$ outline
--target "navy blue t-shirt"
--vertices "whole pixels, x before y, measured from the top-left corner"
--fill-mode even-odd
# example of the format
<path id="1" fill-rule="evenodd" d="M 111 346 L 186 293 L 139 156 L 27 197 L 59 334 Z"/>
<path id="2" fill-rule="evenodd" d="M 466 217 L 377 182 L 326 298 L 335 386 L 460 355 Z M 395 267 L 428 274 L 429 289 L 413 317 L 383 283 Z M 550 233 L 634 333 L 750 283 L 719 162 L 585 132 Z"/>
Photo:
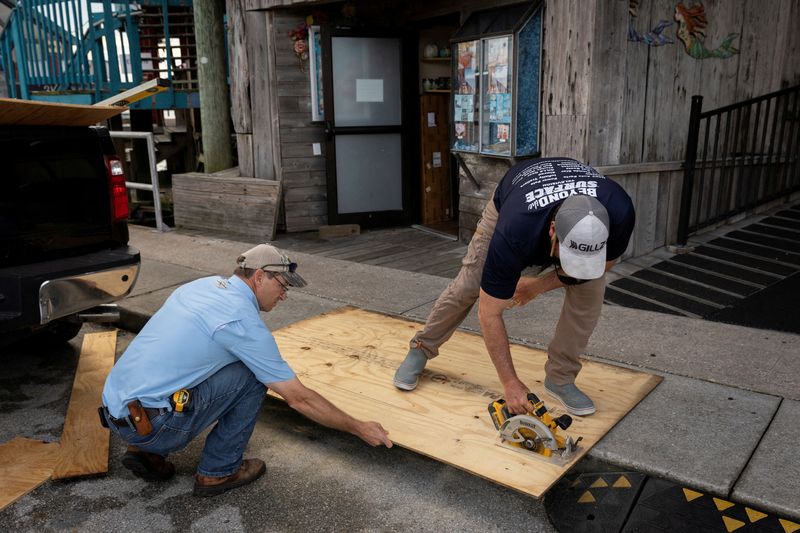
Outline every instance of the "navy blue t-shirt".
<path id="1" fill-rule="evenodd" d="M 626 249 L 635 223 L 634 209 L 631 199 L 620 185 L 598 173 L 595 169 L 572 159 L 562 158 L 540 158 L 519 163 L 509 170 L 498 185 L 493 199 L 499 215 L 495 231 L 489 246 L 480 287 L 494 298 L 507 299 L 512 297 L 522 272 L 528 266 L 547 266 L 551 264 L 549 226 L 556 207 L 570 195 L 583 194 L 595 197 L 607 208 L 610 224 L 606 256 L 609 261 L 620 257 Z"/>

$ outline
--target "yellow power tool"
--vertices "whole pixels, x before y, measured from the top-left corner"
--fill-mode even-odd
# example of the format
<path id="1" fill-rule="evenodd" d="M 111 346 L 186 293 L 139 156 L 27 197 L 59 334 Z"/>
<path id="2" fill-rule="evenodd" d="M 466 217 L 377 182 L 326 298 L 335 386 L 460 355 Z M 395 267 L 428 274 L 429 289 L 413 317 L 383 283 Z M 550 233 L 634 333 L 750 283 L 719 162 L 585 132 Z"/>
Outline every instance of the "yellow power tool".
<path id="1" fill-rule="evenodd" d="M 497 400 L 489 404 L 488 410 L 495 427 L 499 431 L 501 440 L 504 444 L 512 447 L 525 449 L 533 452 L 539 457 L 556 464 L 562 464 L 570 460 L 578 448 L 578 443 L 582 438 L 575 439 L 562 433 L 572 424 L 572 418 L 565 414 L 554 418 L 547 410 L 543 402 L 533 393 L 528 393 L 528 400 L 531 406 L 526 415 L 513 415 L 509 412 L 504 399 Z"/>

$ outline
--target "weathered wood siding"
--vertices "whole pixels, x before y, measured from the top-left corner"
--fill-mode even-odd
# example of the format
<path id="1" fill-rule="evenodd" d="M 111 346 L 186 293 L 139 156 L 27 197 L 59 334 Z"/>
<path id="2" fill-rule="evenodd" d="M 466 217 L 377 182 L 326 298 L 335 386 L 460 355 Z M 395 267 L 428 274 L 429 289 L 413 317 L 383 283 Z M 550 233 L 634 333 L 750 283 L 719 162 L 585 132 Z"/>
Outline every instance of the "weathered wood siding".
<path id="1" fill-rule="evenodd" d="M 327 212 L 324 143 L 324 125 L 311 121 L 311 108 L 309 70 L 308 60 L 301 62 L 293 51 L 294 42 L 287 34 L 304 21 L 306 14 L 275 9 L 273 34 L 276 65 L 280 144 L 280 162 L 284 192 L 284 201 L 286 230 L 290 232 L 312 230 L 328 223 Z M 320 143 L 322 154 L 314 157 L 312 143 Z"/>
<path id="2" fill-rule="evenodd" d="M 686 53 L 683 42 L 677 37 L 678 24 L 674 19 L 676 2 L 665 0 L 642 0 L 633 25 L 639 33 L 649 32 L 662 20 L 673 23 L 661 33 L 673 42 L 658 47 L 627 40 L 628 0 L 596 1 L 593 32 L 583 46 L 592 48 L 592 74 L 589 91 L 589 121 L 584 150 L 586 162 L 595 165 L 602 165 L 679 160 L 683 158 L 688 127 L 691 97 L 696 94 L 704 95 L 704 110 L 730 104 L 800 83 L 800 41 L 795 22 L 800 19 L 800 4 L 793 0 L 766 0 L 762 3 L 743 0 L 707 0 L 703 2 L 707 21 L 705 44 L 709 48 L 716 48 L 729 33 L 740 34 L 732 43 L 740 52 L 729 58 L 695 59 Z M 546 20 L 546 48 L 559 50 L 571 38 L 552 23 L 564 24 L 556 14 L 549 13 Z M 576 132 L 562 142 L 564 148 L 580 145 L 581 132 Z M 548 12 L 568 10 L 568 2 L 549 2 Z M 546 72 L 543 76 L 545 95 L 556 89 L 548 87 L 550 80 L 560 78 Z M 545 145 L 546 152 L 552 155 L 559 145 Z M 583 93 L 574 95 L 575 101 L 582 101 Z M 546 121 L 543 125 L 543 137 L 548 135 Z M 557 39 L 551 35 L 557 31 L 561 37 Z M 550 64 L 560 69 L 565 65 Z"/>

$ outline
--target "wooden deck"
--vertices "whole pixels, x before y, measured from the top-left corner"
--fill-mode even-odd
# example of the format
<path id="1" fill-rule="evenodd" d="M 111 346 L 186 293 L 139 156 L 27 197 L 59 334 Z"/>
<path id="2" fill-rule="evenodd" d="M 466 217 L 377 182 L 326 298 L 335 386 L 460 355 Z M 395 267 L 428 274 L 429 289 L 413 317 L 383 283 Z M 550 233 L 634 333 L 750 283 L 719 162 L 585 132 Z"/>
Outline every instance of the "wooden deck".
<path id="1" fill-rule="evenodd" d="M 312 232 L 297 234 L 282 234 L 277 237 L 275 244 L 283 249 L 349 261 L 450 278 L 454 277 L 460 268 L 462 259 L 467 249 L 466 245 L 440 234 L 410 227 L 400 227 L 380 230 L 369 230 L 357 235 L 324 239 L 319 238 L 317 232 Z"/>

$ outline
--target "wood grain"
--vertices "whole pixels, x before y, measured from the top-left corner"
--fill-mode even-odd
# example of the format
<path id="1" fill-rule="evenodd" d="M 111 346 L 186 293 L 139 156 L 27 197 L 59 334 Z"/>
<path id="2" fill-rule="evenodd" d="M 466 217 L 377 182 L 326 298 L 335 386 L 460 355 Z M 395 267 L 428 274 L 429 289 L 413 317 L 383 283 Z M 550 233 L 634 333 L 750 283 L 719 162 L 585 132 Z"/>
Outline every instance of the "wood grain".
<path id="1" fill-rule="evenodd" d="M 0 490 L 0 510 L 11 504 L 49 479 L 59 453 L 59 443 L 47 443 L 26 438 L 17 437 L 4 444 L 0 445 Z"/>
<path id="2" fill-rule="evenodd" d="M 52 475 L 52 479 L 59 479 L 100 474 L 108 472 L 109 431 L 101 426 L 98 419 L 97 408 L 102 405 L 101 395 L 105 380 L 114 363 L 117 330 L 85 334 L 62 434 L 60 450 Z"/>
<path id="3" fill-rule="evenodd" d="M 249 177 L 223 177 L 198 173 L 174 174 L 172 178 L 175 221 L 176 225 L 188 228 L 224 232 L 232 236 L 260 242 L 274 240 L 281 184 L 272 180 L 256 179 Z"/>
<path id="4" fill-rule="evenodd" d="M 480 336 L 459 331 L 442 347 L 440 356 L 430 361 L 421 378 L 419 387 L 412 393 L 399 391 L 392 384 L 393 373 L 407 353 L 409 340 L 421 324 L 366 311 L 348 308 L 318 316 L 275 331 L 275 336 L 282 353 L 303 382 L 355 417 L 380 421 L 396 444 L 487 479 L 538 498 L 551 486 L 630 410 L 660 382 L 660 377 L 586 360 L 577 382 L 595 401 L 599 412 L 589 417 L 576 417 L 569 434 L 582 437 L 580 452 L 565 467 L 554 465 L 527 454 L 497 445 L 498 437 L 487 411 L 488 403 L 502 396 L 503 391 Z M 557 403 L 545 394 L 542 383 L 546 353 L 512 344 L 511 351 L 519 375 L 552 411 L 561 411 Z"/>
<path id="5" fill-rule="evenodd" d="M 32 101 L 16 99 L 0 98 L 0 125 L 30 125 L 73 126 L 87 126 L 97 124 L 126 111 L 127 107 L 109 106 L 93 106 Z"/>

